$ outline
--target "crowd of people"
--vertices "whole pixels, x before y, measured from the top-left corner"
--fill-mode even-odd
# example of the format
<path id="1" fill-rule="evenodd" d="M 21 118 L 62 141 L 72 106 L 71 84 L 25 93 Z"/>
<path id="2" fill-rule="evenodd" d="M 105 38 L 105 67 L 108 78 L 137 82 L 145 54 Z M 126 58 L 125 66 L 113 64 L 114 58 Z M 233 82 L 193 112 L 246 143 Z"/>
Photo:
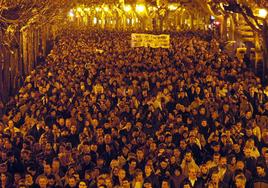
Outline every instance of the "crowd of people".
<path id="1" fill-rule="evenodd" d="M 260 79 L 247 69 L 243 61 L 229 56 L 223 50 L 219 42 L 203 33 L 183 33 L 171 34 L 170 49 L 131 48 L 130 41 L 131 33 L 123 32 L 77 31 L 65 31 L 57 40 L 53 49 L 46 59 L 46 63 L 42 64 L 28 76 L 19 92 L 6 106 L 0 125 L 0 184 L 2 188 L 27 187 L 56 188 L 60 187 L 71 188 L 151 188 L 251 188 L 259 186 L 268 187 L 268 131 L 267 127 L 268 103 L 268 87 L 261 86 Z"/>

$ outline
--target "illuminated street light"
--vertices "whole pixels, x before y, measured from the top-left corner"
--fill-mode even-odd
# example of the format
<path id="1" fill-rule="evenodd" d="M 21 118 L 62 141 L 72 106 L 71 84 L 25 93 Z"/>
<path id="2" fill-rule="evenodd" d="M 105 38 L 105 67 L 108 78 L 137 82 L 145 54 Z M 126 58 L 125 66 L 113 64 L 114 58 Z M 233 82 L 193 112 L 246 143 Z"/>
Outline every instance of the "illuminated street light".
<path id="1" fill-rule="evenodd" d="M 82 8 L 80 7 L 78 7 L 77 10 L 78 12 L 82 12 Z"/>
<path id="2" fill-rule="evenodd" d="M 178 6 L 174 4 L 170 4 L 169 3 L 168 8 L 170 11 L 175 11 L 178 7 Z"/>
<path id="3" fill-rule="evenodd" d="M 130 5 L 126 5 L 125 4 L 124 9 L 126 12 L 130 12 L 132 9 Z"/>
<path id="4" fill-rule="evenodd" d="M 213 23 L 215 23 L 215 25 L 219 26 L 221 24 L 219 23 L 221 22 L 217 21 Z"/>
<path id="5" fill-rule="evenodd" d="M 156 11 L 158 8 L 154 6 L 149 6 L 148 9 L 150 11 Z"/>
<path id="6" fill-rule="evenodd" d="M 259 9 L 258 12 L 258 17 L 265 18 L 267 17 L 268 11 L 267 10 L 262 8 L 263 9 Z"/>
<path id="7" fill-rule="evenodd" d="M 84 9 L 86 12 L 90 12 L 90 8 L 86 8 Z"/>
<path id="8" fill-rule="evenodd" d="M 145 5 L 141 4 L 137 4 L 136 7 L 136 11 L 139 13 L 143 13 L 145 10 Z"/>
<path id="9" fill-rule="evenodd" d="M 107 12 L 109 11 L 109 7 L 108 6 L 104 6 L 103 9 L 106 13 Z"/>
<path id="10" fill-rule="evenodd" d="M 68 13 L 69 17 L 73 18 L 75 16 L 73 10 L 70 10 L 69 15 Z"/>
<path id="11" fill-rule="evenodd" d="M 97 18 L 95 16 L 93 19 L 93 23 L 96 24 L 97 24 Z"/>
<path id="12" fill-rule="evenodd" d="M 101 9 L 99 7 L 96 7 L 95 9 L 98 13 Z"/>

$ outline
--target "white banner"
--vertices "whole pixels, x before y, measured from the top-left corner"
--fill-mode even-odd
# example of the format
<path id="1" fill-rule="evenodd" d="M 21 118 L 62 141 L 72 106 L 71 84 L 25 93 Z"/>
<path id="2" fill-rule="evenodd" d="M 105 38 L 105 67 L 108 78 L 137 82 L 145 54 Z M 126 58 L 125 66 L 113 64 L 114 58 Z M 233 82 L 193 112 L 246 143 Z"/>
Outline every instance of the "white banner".
<path id="1" fill-rule="evenodd" d="M 170 46 L 170 35 L 168 35 L 164 34 L 160 35 L 144 34 L 132 33 L 131 38 L 131 47 L 144 47 L 161 48 L 169 48 Z"/>

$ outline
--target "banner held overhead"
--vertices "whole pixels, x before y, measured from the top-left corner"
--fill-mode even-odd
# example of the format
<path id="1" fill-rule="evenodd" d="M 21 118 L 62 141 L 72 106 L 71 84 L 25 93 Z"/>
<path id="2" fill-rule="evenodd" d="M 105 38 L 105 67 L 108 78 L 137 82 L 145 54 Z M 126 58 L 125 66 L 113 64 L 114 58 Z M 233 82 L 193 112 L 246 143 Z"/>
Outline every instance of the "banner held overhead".
<path id="1" fill-rule="evenodd" d="M 165 34 L 157 35 L 148 34 L 132 33 L 131 38 L 131 47 L 143 47 L 160 48 L 169 48 L 170 46 L 170 35 Z"/>

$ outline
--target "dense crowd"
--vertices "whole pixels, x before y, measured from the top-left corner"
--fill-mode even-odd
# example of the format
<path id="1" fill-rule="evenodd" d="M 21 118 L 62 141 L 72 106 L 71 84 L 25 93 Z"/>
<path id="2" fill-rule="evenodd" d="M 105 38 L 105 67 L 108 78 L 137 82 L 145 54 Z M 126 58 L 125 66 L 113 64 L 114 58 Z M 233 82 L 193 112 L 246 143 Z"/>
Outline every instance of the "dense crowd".
<path id="1" fill-rule="evenodd" d="M 263 87 L 260 83 L 260 79 L 247 69 L 242 60 L 230 57 L 224 53 L 219 42 L 203 33 L 171 34 L 171 45 L 170 49 L 130 48 L 130 33 L 118 32 L 67 31 L 58 37 L 53 49 L 47 58 L 26 79 L 18 94 L 7 104 L 0 126 L 0 182 L 2 188 L 25 187 L 55 188 L 59 187 L 120 188 L 203 188 L 251 188 L 259 186 L 268 187 L 268 131 L 267 127 L 268 103 L 268 87 Z"/>

